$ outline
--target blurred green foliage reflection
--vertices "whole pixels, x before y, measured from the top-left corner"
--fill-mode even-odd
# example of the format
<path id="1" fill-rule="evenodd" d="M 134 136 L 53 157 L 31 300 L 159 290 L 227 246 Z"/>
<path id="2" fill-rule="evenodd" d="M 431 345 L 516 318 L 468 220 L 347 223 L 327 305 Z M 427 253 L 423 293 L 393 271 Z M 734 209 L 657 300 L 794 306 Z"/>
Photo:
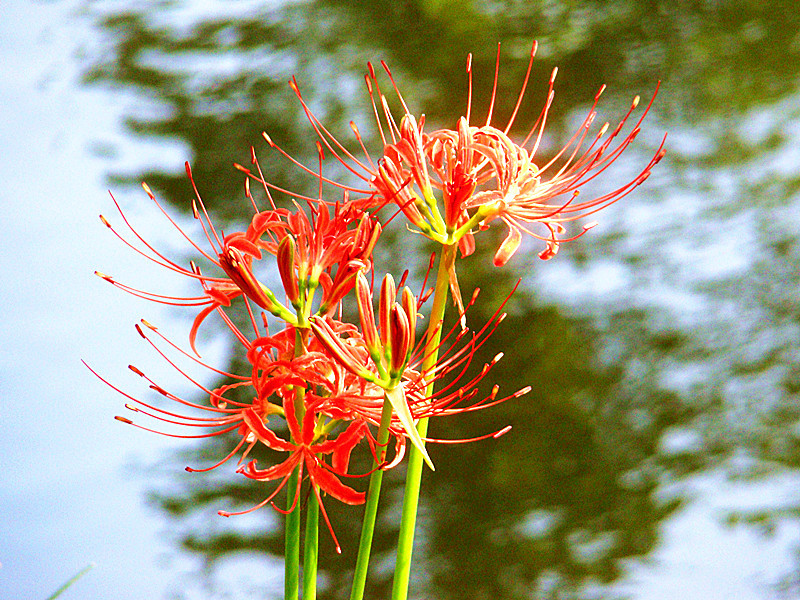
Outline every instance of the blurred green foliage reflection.
<path id="1" fill-rule="evenodd" d="M 615 120 L 636 93 L 648 98 L 659 79 L 663 87 L 629 167 L 632 171 L 669 129 L 669 156 L 646 185 L 599 218 L 604 225 L 567 247 L 549 264 L 531 258 L 512 261 L 518 272 L 493 270 L 488 247 L 462 263 L 461 289 L 484 289 L 470 317 L 476 323 L 489 316 L 521 275 L 526 281 L 510 303 L 511 316 L 484 347 L 478 365 L 502 350 L 507 354 L 493 375 L 507 393 L 530 383 L 533 393 L 485 413 L 433 423 L 434 437 L 467 438 L 512 424 L 512 431 L 500 440 L 432 449 L 438 470 L 424 481 L 420 544 L 415 556 L 416 597 L 447 599 L 583 598 L 588 586 L 613 582 L 623 576 L 622 559 L 648 555 L 658 544 L 661 523 L 682 505 L 680 496 L 663 492 L 669 484 L 708 469 L 729 468 L 735 455 L 738 475 L 800 466 L 797 396 L 800 385 L 800 250 L 798 239 L 800 108 L 800 14 L 793 0 L 708 2 L 633 1 L 311 1 L 218 3 L 206 13 L 181 2 L 91 3 L 87 7 L 106 39 L 105 53 L 87 67 L 86 81 L 137 93 L 143 105 L 126 123 L 133 135 L 182 141 L 202 195 L 218 223 L 240 222 L 250 213 L 233 162 L 248 164 L 254 144 L 270 181 L 294 191 L 314 193 L 316 182 L 266 147 L 262 130 L 305 164 L 316 163 L 315 137 L 287 81 L 295 75 L 307 101 L 330 129 L 357 152 L 347 121 L 356 120 L 371 149 L 379 153 L 363 78 L 366 61 L 387 60 L 409 105 L 437 125 L 452 126 L 466 107 L 466 53 L 473 52 L 476 115 L 486 110 L 494 73 L 496 43 L 502 42 L 497 122 L 504 123 L 514 107 L 533 39 L 541 44 L 518 125 L 523 131 L 539 115 L 551 69 L 560 67 L 546 150 L 559 147 L 602 83 L 609 84 L 599 118 Z M 242 549 L 282 555 L 280 528 L 227 529 L 228 522 L 198 529 L 195 512 L 216 520 L 216 508 L 254 505 L 265 493 L 228 472 L 184 477 L 153 495 L 157 504 L 174 517 L 185 548 L 211 562 Z M 345 552 L 338 558 L 323 538 L 326 598 L 346 598 L 361 511 L 332 502 L 327 506 Z M 189 186 L 183 171 L 150 170 L 112 174 L 118 183 L 146 180 L 157 194 L 181 210 L 188 210 Z M 388 597 L 396 519 L 380 518 L 367 597 Z M 187 456 L 164 458 L 168 464 L 210 465 L 226 451 L 221 440 L 187 446 Z M 401 472 L 388 477 L 383 513 L 399 510 Z M 387 270 L 404 249 L 398 240 L 378 269 Z M 759 522 L 796 513 L 732 515 Z"/>

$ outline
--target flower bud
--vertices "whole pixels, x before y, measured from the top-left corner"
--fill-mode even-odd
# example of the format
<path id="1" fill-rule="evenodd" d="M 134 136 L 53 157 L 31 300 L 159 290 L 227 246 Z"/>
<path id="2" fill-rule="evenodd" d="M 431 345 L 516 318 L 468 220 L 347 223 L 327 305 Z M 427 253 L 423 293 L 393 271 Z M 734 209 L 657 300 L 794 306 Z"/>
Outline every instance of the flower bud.
<path id="1" fill-rule="evenodd" d="M 392 305 L 395 303 L 396 291 L 394 280 L 391 274 L 386 274 L 383 280 L 380 293 L 379 306 L 379 320 L 381 341 L 384 347 L 390 346 L 390 313 Z"/>
<path id="2" fill-rule="evenodd" d="M 319 310 L 320 314 L 327 314 L 352 290 L 355 284 L 357 274 L 368 266 L 363 260 L 353 259 L 339 265 L 335 277 L 330 286 L 325 292 L 322 303 Z"/>
<path id="3" fill-rule="evenodd" d="M 361 219 L 355 231 L 355 236 L 353 242 L 353 251 L 350 257 L 357 258 L 361 258 L 368 262 L 371 259 L 374 248 L 381 234 L 382 230 L 380 223 L 365 214 Z"/>
<path id="4" fill-rule="evenodd" d="M 297 306 L 299 298 L 299 287 L 294 263 L 295 251 L 295 243 L 292 235 L 286 235 L 281 242 L 277 251 L 277 265 L 287 298 L 292 305 Z"/>
<path id="5" fill-rule="evenodd" d="M 409 346 L 409 350 L 414 346 L 416 338 L 417 303 L 416 298 L 413 293 L 408 287 L 404 287 L 401 297 L 401 302 L 404 313 L 405 312 L 408 322 L 408 327 L 409 331 L 408 336 L 410 344 Z"/>
<path id="6" fill-rule="evenodd" d="M 372 296 L 369 284 L 362 271 L 358 273 L 356 283 L 356 293 L 361 329 L 364 340 L 367 347 L 371 354 L 378 354 L 380 346 L 378 332 L 375 323 L 374 311 L 372 304 Z"/>
<path id="7" fill-rule="evenodd" d="M 228 245 L 219 256 L 219 263 L 230 278 L 243 293 L 260 307 L 268 311 L 273 311 L 275 304 L 270 297 L 271 293 L 267 294 L 268 290 L 256 279 L 249 265 L 239 250 Z"/>
<path id="8" fill-rule="evenodd" d="M 391 330 L 390 339 L 391 344 L 390 373 L 393 378 L 402 373 L 406 365 L 406 360 L 408 356 L 411 345 L 409 335 L 409 323 L 405 312 L 399 304 L 394 303 L 390 312 L 390 326 Z"/>

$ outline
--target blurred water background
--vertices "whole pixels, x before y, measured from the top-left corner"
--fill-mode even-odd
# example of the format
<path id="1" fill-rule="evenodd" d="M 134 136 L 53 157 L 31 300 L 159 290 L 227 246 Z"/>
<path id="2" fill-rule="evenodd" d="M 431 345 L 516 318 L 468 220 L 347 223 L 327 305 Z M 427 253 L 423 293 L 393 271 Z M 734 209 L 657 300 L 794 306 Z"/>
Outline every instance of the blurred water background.
<path id="1" fill-rule="evenodd" d="M 124 249 L 95 217 L 113 213 L 108 187 L 143 233 L 179 258 L 187 251 L 137 185 L 145 179 L 175 215 L 188 223 L 191 191 L 182 168 L 187 159 L 216 221 L 229 230 L 248 213 L 234 161 L 246 164 L 254 144 L 270 179 L 295 191 L 314 189 L 314 182 L 267 151 L 262 129 L 295 155 L 314 163 L 314 137 L 286 81 L 295 74 L 310 104 L 336 134 L 350 141 L 348 120 L 355 120 L 378 153 L 363 81 L 365 63 L 387 61 L 413 111 L 426 113 L 430 126 L 452 127 L 465 108 L 465 56 L 472 51 L 477 115 L 486 110 L 498 41 L 502 43 L 497 123 L 504 123 L 514 106 L 532 39 L 541 43 L 517 134 L 536 120 L 553 66 L 559 66 L 556 96 L 542 154 L 553 153 L 579 124 L 600 84 L 607 84 L 598 119 L 615 122 L 636 93 L 648 99 L 660 79 L 662 88 L 636 142 L 594 188 L 599 193 L 623 184 L 639 171 L 668 130 L 668 156 L 635 193 L 596 216 L 601 224 L 546 263 L 535 258 L 541 248 L 530 242 L 501 273 L 492 268 L 489 248 L 463 262 L 462 288 L 485 288 L 473 318 L 489 315 L 519 275 L 525 283 L 510 304 L 511 317 L 485 348 L 486 357 L 507 351 L 494 376 L 508 392 L 531 383 L 533 393 L 483 414 L 434 424 L 436 437 L 469 437 L 512 423 L 513 431 L 498 441 L 433 449 L 438 471 L 425 479 L 412 591 L 416 599 L 777 599 L 800 597 L 800 126 L 800 15 L 793 0 L 680 2 L 624 0 L 445 1 L 27 2 L 11 0 L 0 5 L 2 267 L 0 338 L 0 465 L 0 598 L 43 598 L 90 560 L 99 565 L 63 597 L 124 599 L 281 597 L 281 521 L 268 510 L 238 519 L 219 519 L 215 510 L 252 503 L 263 495 L 230 473 L 186 474 L 182 468 L 220 457 L 225 440 L 204 445 L 161 438 L 116 423 L 124 400 L 97 380 L 78 362 L 82 358 L 127 390 L 142 390 L 127 364 L 148 365 L 166 387 L 192 395 L 192 387 L 161 364 L 132 328 L 142 316 L 181 338 L 190 323 L 181 313 L 126 296 L 91 275 L 94 268 L 154 291 L 181 292 L 183 284 Z M 331 501 L 329 509 L 346 553 L 338 559 L 323 538 L 323 598 L 346 598 L 360 515 Z M 401 473 L 389 479 L 368 598 L 387 597 Z M 203 340 L 204 357 L 219 365 L 238 360 L 211 330 Z M 403 250 L 397 231 L 387 234 L 396 241 L 377 261 L 387 271 Z"/>

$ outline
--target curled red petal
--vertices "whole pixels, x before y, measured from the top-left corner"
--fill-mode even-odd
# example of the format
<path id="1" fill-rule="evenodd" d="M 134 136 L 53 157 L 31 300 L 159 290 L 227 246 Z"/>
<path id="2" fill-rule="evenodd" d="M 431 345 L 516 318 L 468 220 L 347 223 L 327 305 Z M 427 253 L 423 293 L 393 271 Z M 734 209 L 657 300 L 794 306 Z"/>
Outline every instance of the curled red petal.
<path id="1" fill-rule="evenodd" d="M 302 453 L 296 451 L 283 462 L 263 470 L 256 469 L 256 460 L 250 461 L 247 465 L 239 468 L 238 472 L 250 479 L 262 481 L 272 481 L 287 476 L 300 462 L 302 458 Z"/>
<path id="2" fill-rule="evenodd" d="M 355 446 L 363 439 L 367 432 L 367 426 L 365 422 L 361 421 L 357 421 L 352 423 L 347 429 L 336 438 L 333 451 L 332 463 L 333 469 L 341 473 L 346 473 L 348 469 L 350 456 Z"/>
<path id="3" fill-rule="evenodd" d="M 332 496 L 342 502 L 351 505 L 362 504 L 365 500 L 365 493 L 357 491 L 343 484 L 335 475 L 318 465 L 313 466 L 309 464 L 308 467 L 309 477 L 314 485 Z"/>
<path id="4" fill-rule="evenodd" d="M 189 334 L 189 338 L 190 346 L 197 356 L 201 356 L 200 355 L 196 348 L 196 337 L 200 326 L 210 313 L 217 309 L 220 306 L 216 302 L 202 310 L 195 318 Z"/>
<path id="5" fill-rule="evenodd" d="M 250 431 L 252 431 L 261 442 L 273 449 L 281 451 L 291 451 L 295 450 L 295 446 L 288 442 L 279 438 L 270 430 L 264 426 L 263 422 L 253 409 L 246 409 L 243 413 L 243 419 L 247 425 Z"/>
<path id="6" fill-rule="evenodd" d="M 517 250 L 521 242 L 521 231 L 516 227 L 510 226 L 508 235 L 499 248 L 494 258 L 494 265 L 498 267 L 504 266 Z"/>

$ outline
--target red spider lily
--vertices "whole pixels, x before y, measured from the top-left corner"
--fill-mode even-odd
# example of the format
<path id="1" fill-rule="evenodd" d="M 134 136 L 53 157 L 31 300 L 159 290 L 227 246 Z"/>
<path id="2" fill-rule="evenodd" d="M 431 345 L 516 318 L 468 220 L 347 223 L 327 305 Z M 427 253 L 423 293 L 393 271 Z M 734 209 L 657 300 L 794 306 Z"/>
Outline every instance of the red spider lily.
<path id="1" fill-rule="evenodd" d="M 376 329 L 372 307 L 372 297 L 364 274 L 359 273 L 356 284 L 360 319 L 364 335 L 362 339 L 371 358 L 374 371 L 366 366 L 338 337 L 331 326 L 323 319 L 313 318 L 310 325 L 320 343 L 348 370 L 367 382 L 376 384 L 384 390 L 384 396 L 392 405 L 394 413 L 402 425 L 405 434 L 420 451 L 433 470 L 433 464 L 415 427 L 414 419 L 408 407 L 403 387 L 399 385 L 413 348 L 415 327 L 410 324 L 417 319 L 417 300 L 408 288 L 403 289 L 403 306 L 395 302 L 396 290 L 393 278 L 387 274 L 381 287 L 379 310 L 380 335 Z"/>
<path id="2" fill-rule="evenodd" d="M 235 382 L 212 389 L 207 388 L 189 375 L 167 356 L 163 350 L 152 340 L 141 326 L 136 325 L 137 332 L 171 365 L 188 380 L 209 397 L 209 404 L 201 404 L 181 398 L 166 390 L 135 366 L 130 365 L 128 369 L 148 381 L 150 389 L 191 412 L 176 412 L 177 409 L 167 410 L 133 396 L 113 384 L 86 365 L 99 379 L 134 403 L 125 405 L 127 409 L 163 424 L 192 428 L 200 432 L 196 434 L 174 433 L 141 425 L 118 415 L 117 420 L 144 430 L 166 436 L 187 439 L 202 439 L 237 431 L 241 439 L 230 453 L 212 466 L 204 469 L 194 469 L 187 467 L 187 471 L 207 471 L 222 465 L 236 455 L 243 446 L 248 445 L 245 455 L 255 443 L 253 439 L 248 439 L 248 432 L 243 416 L 243 410 L 256 408 L 266 417 L 283 411 L 280 407 L 255 398 L 249 403 L 242 403 L 227 397 L 227 393 L 250 385 L 250 378 L 219 370 L 201 361 L 192 355 L 182 350 L 146 321 L 141 322 L 147 329 L 186 357 L 219 375 L 230 378 Z"/>
<path id="3" fill-rule="evenodd" d="M 362 210 L 346 194 L 343 202 L 330 203 L 323 200 L 323 182 L 331 182 L 322 175 L 323 150 L 318 141 L 319 172 L 308 171 L 320 180 L 319 194 L 317 198 L 301 196 L 273 185 L 264 178 L 255 151 L 251 147 L 251 161 L 257 173 L 238 164 L 233 165 L 247 175 L 246 194 L 252 200 L 249 181 L 253 179 L 262 185 L 271 206 L 271 210 L 256 212 L 247 230 L 238 237 L 254 257 L 261 258 L 260 249 L 278 257 L 279 270 L 290 302 L 295 303 L 300 300 L 301 288 L 312 291 L 321 283 L 324 291 L 323 304 L 326 313 L 352 288 L 353 278 L 358 270 L 370 268 L 372 252 L 381 234 L 381 224 Z M 277 208 L 270 190 L 280 191 L 292 197 L 305 200 L 310 210 L 310 217 L 295 203 L 297 212 Z M 333 215 L 328 209 L 333 206 Z M 265 133 L 265 138 L 272 143 Z"/>
<path id="4" fill-rule="evenodd" d="M 579 189 L 606 170 L 638 135 L 642 121 L 649 111 L 658 89 L 632 129 L 614 144 L 639 101 L 639 96 L 608 137 L 609 123 L 604 124 L 587 145 L 590 128 L 596 117 L 596 106 L 605 86 L 600 89 L 586 118 L 564 147 L 549 161 L 537 162 L 536 158 L 554 95 L 553 89 L 557 68 L 552 72 L 544 108 L 520 145 L 507 136 L 517 117 L 528 83 L 537 46 L 534 42 L 525 78 L 512 115 L 502 130 L 491 125 L 497 91 L 499 64 L 499 46 L 493 91 L 485 124 L 471 124 L 472 80 L 471 54 L 467 62 L 469 88 L 466 115 L 459 120 L 455 129 L 442 129 L 429 134 L 424 133 L 424 116 L 417 120 L 412 116 L 387 66 L 382 63 L 403 106 L 404 113 L 398 126 L 379 87 L 372 64 L 366 79 L 384 149 L 382 157 L 377 163 L 369 157 L 355 123 L 350 124 L 367 158 L 362 161 L 351 154 L 318 120 L 305 103 L 294 80 L 291 84 L 322 143 L 341 163 L 364 182 L 364 189 L 353 188 L 328 180 L 324 181 L 347 190 L 370 194 L 371 207 L 394 203 L 423 234 L 443 244 L 459 243 L 463 255 L 470 254 L 474 249 L 473 235 L 496 219 L 503 221 L 510 231 L 493 259 L 496 266 L 504 265 L 519 247 L 522 232 L 546 242 L 546 249 L 539 254 L 543 260 L 554 256 L 562 242 L 574 239 L 594 225 L 588 223 L 577 236 L 563 239 L 564 223 L 593 214 L 622 198 L 647 179 L 652 169 L 664 155 L 664 140 L 638 175 L 626 184 L 591 200 L 578 201 Z M 544 235 L 531 229 L 536 223 L 546 228 Z M 271 146 L 282 152 L 268 137 Z M 308 172 L 314 171 L 293 161 Z"/>
<path id="5" fill-rule="evenodd" d="M 103 279 L 134 295 L 165 304 L 203 307 L 196 317 L 190 335 L 191 346 L 195 350 L 195 339 L 200 325 L 216 309 L 230 306 L 235 297 L 244 296 L 258 306 L 290 324 L 297 323 L 297 317 L 278 300 L 273 292 L 259 281 L 254 271 L 254 262 L 262 259 L 264 251 L 273 255 L 279 254 L 281 242 L 285 241 L 278 263 L 287 298 L 291 304 L 299 306 L 301 286 L 305 295 L 302 299 L 310 306 L 310 295 L 316 287 L 322 285 L 323 295 L 320 313 L 331 312 L 354 286 L 356 272 L 371 269 L 371 253 L 382 231 L 378 221 L 348 202 L 334 204 L 332 216 L 327 204 L 319 200 L 308 199 L 312 217 L 299 208 L 296 212 L 276 208 L 270 195 L 271 210 L 259 211 L 246 184 L 246 193 L 256 212 L 246 230 L 222 236 L 215 229 L 192 178 L 191 170 L 187 162 L 186 169 L 196 195 L 192 205 L 194 217 L 200 222 L 208 245 L 208 250 L 194 242 L 166 212 L 147 185 L 143 184 L 146 193 L 190 245 L 208 261 L 222 270 L 226 277 L 204 275 L 192 261 L 187 269 L 165 256 L 150 244 L 136 231 L 112 196 L 126 226 L 136 239 L 130 241 L 122 235 L 101 214 L 101 220 L 126 244 L 150 260 L 180 274 L 199 281 L 204 292 L 203 296 L 183 297 L 167 296 L 143 291 L 118 282 L 111 276 L 96 272 Z"/>
<path id="6" fill-rule="evenodd" d="M 334 205 L 333 216 L 325 202 L 310 203 L 311 218 L 302 210 L 273 209 L 256 214 L 244 236 L 254 248 L 278 256 L 278 267 L 288 300 L 299 307 L 301 303 L 310 306 L 310 295 L 321 284 L 323 292 L 320 313 L 325 314 L 333 310 L 354 285 L 356 272 L 371 269 L 372 253 L 381 233 L 381 227 L 377 220 L 348 203 Z"/>
<path id="7" fill-rule="evenodd" d="M 332 326 L 333 321 L 315 318 L 311 322 L 311 327 L 320 343 L 346 368 L 356 375 L 387 389 L 395 387 L 409 360 L 414 345 L 417 313 L 417 300 L 409 288 L 403 288 L 402 305 L 395 302 L 396 290 L 393 278 L 388 273 L 384 278 L 380 293 L 379 314 L 380 332 L 376 327 L 369 284 L 363 274 L 359 272 L 356 278 L 357 301 L 363 342 L 371 358 L 375 372 L 353 353 L 351 346 L 345 344 L 338 338 Z"/>
<path id="8" fill-rule="evenodd" d="M 346 327 L 331 318 L 312 320 L 312 329 L 320 344 L 325 347 L 341 369 L 331 381 L 335 387 L 326 388 L 319 410 L 336 418 L 352 419 L 360 418 L 375 424 L 379 422 L 384 399 L 390 393 L 396 394 L 394 398 L 388 396 L 394 407 L 391 430 L 395 436 L 407 436 L 416 444 L 420 442 L 412 422 L 426 417 L 450 415 L 487 408 L 508 399 L 518 397 L 530 391 L 530 386 L 498 400 L 499 387 L 495 386 L 489 395 L 476 402 L 477 386 L 503 355 L 498 355 L 470 379 L 466 375 L 477 351 L 506 316 L 501 311 L 508 298 L 477 333 L 462 328 L 456 333 L 455 326 L 443 337 L 439 346 L 437 363 L 427 372 L 420 371 L 426 357 L 423 343 L 410 351 L 398 375 L 386 371 L 392 356 L 384 354 L 386 347 L 401 348 L 414 345 L 413 340 L 403 328 L 390 319 L 388 306 L 394 297 L 393 286 L 385 281 L 381 291 L 380 339 L 371 315 L 371 300 L 366 300 L 366 281 L 359 276 L 359 306 L 364 334 L 351 327 Z M 415 306 L 415 300 L 404 295 L 403 307 L 394 302 L 391 314 L 405 314 L 405 306 Z M 445 384 L 430 396 L 426 392 L 431 381 L 441 381 Z M 394 337 L 403 333 L 407 339 L 401 343 Z M 474 304 L 477 289 L 467 306 Z M 506 429 L 489 436 L 505 433 Z M 383 331 L 389 332 L 384 340 Z M 400 401 L 404 406 L 398 409 Z"/>
<path id="9" fill-rule="evenodd" d="M 521 144 L 514 143 L 508 136 L 525 93 L 536 48 L 534 44 L 518 101 L 506 127 L 502 131 L 490 125 L 495 101 L 499 56 L 488 116 L 485 125 L 470 125 L 471 83 L 471 55 L 467 63 L 470 85 L 467 115 L 459 120 L 456 130 L 438 130 L 428 135 L 423 132 L 424 118 L 418 124 L 407 110 L 398 129 L 387 110 L 386 115 L 394 141 L 385 148 L 383 162 L 373 183 L 381 196 L 394 198 L 424 233 L 444 243 L 460 242 L 462 253 L 470 253 L 474 246 L 470 236 L 476 228 L 484 229 L 497 217 L 507 224 L 510 232 L 495 255 L 494 265 L 503 266 L 519 247 L 522 232 L 545 241 L 548 247 L 539 254 L 543 260 L 553 257 L 564 240 L 557 237 L 564 232 L 563 223 L 593 214 L 623 197 L 644 181 L 664 154 L 663 140 L 652 158 L 632 181 L 608 193 L 587 201 L 577 201 L 579 189 L 608 168 L 637 136 L 642 122 L 652 105 L 655 94 L 630 132 L 612 146 L 639 101 L 638 96 L 609 136 L 603 140 L 610 124 L 604 124 L 591 142 L 584 147 L 589 130 L 596 116 L 596 107 L 605 86 L 596 94 L 592 107 L 578 130 L 561 150 L 548 162 L 536 165 L 535 160 L 554 95 L 553 89 L 557 68 L 552 72 L 545 107 Z M 439 215 L 433 189 L 440 191 L 444 210 L 443 217 Z M 543 236 L 528 227 L 533 224 L 542 224 L 548 232 Z"/>
<path id="10" fill-rule="evenodd" d="M 259 481 L 282 481 L 271 495 L 255 507 L 236 513 L 220 511 L 223 516 L 248 513 L 269 503 L 285 485 L 296 468 L 300 468 L 294 505 L 288 511 L 295 510 L 303 477 L 303 470 L 307 470 L 312 489 L 318 500 L 321 511 L 335 543 L 337 552 L 341 551 L 320 495 L 321 490 L 349 505 L 364 503 L 365 495 L 343 484 L 337 477 L 347 473 L 351 451 L 366 434 L 366 424 L 362 421 L 353 422 L 334 439 L 320 438 L 317 431 L 317 415 L 312 406 L 306 406 L 306 412 L 302 419 L 302 428 L 295 414 L 294 397 L 287 397 L 284 401 L 284 410 L 292 441 L 281 439 L 265 426 L 257 413 L 250 409 L 244 411 L 245 422 L 258 440 L 273 450 L 291 453 L 283 462 L 263 470 L 256 469 L 256 461 L 251 461 L 237 470 L 247 477 Z M 333 456 L 330 466 L 323 461 L 322 457 L 329 454 Z"/>
<path id="11" fill-rule="evenodd" d="M 145 192 L 189 244 L 204 258 L 221 269 L 228 277 L 202 275 L 200 268 L 192 261 L 187 269 L 167 257 L 151 245 L 132 225 L 112 195 L 112 199 L 126 226 L 136 240 L 130 241 L 116 230 L 104 216 L 100 216 L 103 223 L 121 240 L 135 251 L 151 261 L 200 283 L 204 292 L 203 296 L 183 297 L 167 296 L 144 291 L 123 284 L 98 271 L 97 275 L 121 289 L 142 298 L 169 305 L 203 307 L 196 317 L 190 335 L 190 344 L 195 351 L 195 339 L 200 325 L 212 312 L 221 307 L 228 307 L 235 298 L 244 295 L 262 308 L 291 323 L 295 322 L 294 314 L 284 307 L 270 290 L 258 281 L 252 271 L 252 260 L 261 258 L 261 251 L 253 242 L 251 231 L 239 232 L 220 237 L 213 225 L 192 178 L 190 166 L 186 163 L 187 174 L 196 192 L 196 200 L 192 201 L 193 217 L 199 221 L 204 232 L 209 249 L 205 249 L 195 242 L 168 214 L 157 200 L 147 184 L 142 184 Z"/>
<path id="12" fill-rule="evenodd" d="M 364 437 L 368 438 L 374 456 L 374 443 L 364 418 L 354 421 L 334 439 L 328 433 L 335 423 L 329 423 L 320 431 L 315 431 L 316 417 L 321 397 L 308 394 L 302 408 L 306 411 L 301 428 L 295 415 L 296 389 L 333 387 L 332 378 L 327 376 L 337 367 L 312 345 L 309 351 L 293 359 L 294 328 L 288 328 L 276 335 L 257 339 L 248 347 L 247 356 L 253 365 L 251 377 L 246 377 L 214 369 L 180 348 L 161 334 L 156 327 L 143 320 L 144 327 L 136 326 L 138 332 L 164 359 L 210 398 L 208 406 L 185 400 L 167 391 L 132 364 L 129 369 L 146 380 L 151 389 L 190 412 L 167 410 L 133 396 L 111 383 L 86 365 L 101 380 L 131 401 L 125 408 L 164 425 L 190 427 L 202 432 L 197 434 L 175 433 L 141 425 L 125 417 L 115 417 L 120 421 L 148 431 L 171 437 L 187 439 L 206 438 L 236 432 L 240 438 L 233 450 L 211 466 L 203 468 L 185 467 L 188 472 L 201 472 L 215 469 L 233 458 L 241 451 L 240 464 L 256 444 L 261 443 L 274 450 L 291 452 L 287 459 L 265 470 L 256 469 L 254 460 L 236 470 L 253 480 L 267 481 L 284 478 L 297 466 L 306 471 L 317 496 L 322 491 L 346 503 L 355 504 L 363 502 L 364 495 L 341 483 L 336 475 L 347 474 L 350 453 Z M 231 378 L 235 381 L 212 390 L 199 383 L 172 361 L 146 331 L 156 336 L 186 357 L 218 374 Z M 265 425 L 271 415 L 285 416 L 291 436 L 289 440 L 281 439 Z M 224 516 L 247 513 L 269 504 L 286 483 L 285 479 L 267 498 L 252 508 L 237 513 L 218 511 Z M 250 401 L 236 401 L 225 394 L 244 387 L 252 389 L 254 393 Z M 398 459 L 382 468 L 395 465 L 402 456 L 403 445 L 398 443 Z M 325 464 L 321 457 L 332 454 L 332 465 Z M 328 517 L 320 503 L 329 527 Z M 270 401 L 277 398 L 278 404 Z"/>

